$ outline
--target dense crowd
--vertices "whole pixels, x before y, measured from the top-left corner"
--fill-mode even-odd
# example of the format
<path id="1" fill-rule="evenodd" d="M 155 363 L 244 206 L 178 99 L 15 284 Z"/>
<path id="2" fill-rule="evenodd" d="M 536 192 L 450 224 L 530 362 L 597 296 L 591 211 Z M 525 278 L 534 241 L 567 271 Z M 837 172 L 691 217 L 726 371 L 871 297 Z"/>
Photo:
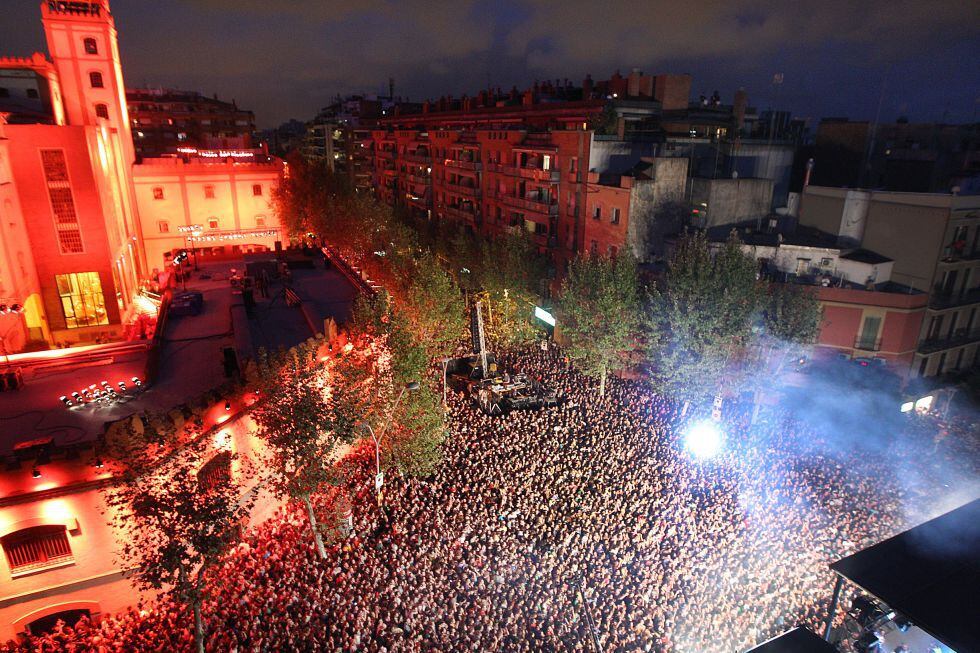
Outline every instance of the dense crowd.
<path id="1" fill-rule="evenodd" d="M 692 416 L 634 382 L 613 380 L 601 397 L 594 382 L 576 373 L 557 349 L 514 355 L 509 363 L 561 391 L 566 401 L 558 408 L 488 418 L 462 396 L 452 396 L 444 462 L 432 479 L 391 479 L 382 510 L 372 501 L 371 465 L 354 457 L 347 463 L 355 510 L 354 536 L 329 543 L 327 561 L 318 560 L 302 512 L 287 508 L 256 530 L 211 575 L 212 592 L 204 607 L 208 651 L 420 651 L 438 653 L 473 651 L 641 651 L 701 653 L 741 651 L 792 626 L 821 627 L 834 581 L 827 563 L 911 526 L 906 504 L 929 505 L 949 494 L 948 476 L 929 475 L 930 465 L 947 464 L 948 438 L 927 458 L 912 445 L 875 455 L 778 411 L 766 411 L 753 426 L 748 413 L 729 411 L 725 452 L 714 460 L 697 462 L 684 451 L 681 435 Z M 14 650 L 67 651 L 167 651 L 191 648 L 191 621 L 176 605 L 158 603 L 9 645 Z M 975 450 L 957 458 L 974 475 Z M 918 469 L 913 484 L 904 467 Z"/>

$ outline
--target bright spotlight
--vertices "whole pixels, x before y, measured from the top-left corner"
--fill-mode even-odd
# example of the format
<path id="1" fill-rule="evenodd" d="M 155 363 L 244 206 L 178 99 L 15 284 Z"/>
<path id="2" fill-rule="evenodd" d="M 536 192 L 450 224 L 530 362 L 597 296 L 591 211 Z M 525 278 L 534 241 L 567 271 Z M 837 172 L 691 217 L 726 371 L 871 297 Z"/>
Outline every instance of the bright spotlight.
<path id="1" fill-rule="evenodd" d="M 722 434 L 720 428 L 711 421 L 701 421 L 690 426 L 685 437 L 685 447 L 695 458 L 703 460 L 711 458 L 718 454 L 722 447 Z"/>

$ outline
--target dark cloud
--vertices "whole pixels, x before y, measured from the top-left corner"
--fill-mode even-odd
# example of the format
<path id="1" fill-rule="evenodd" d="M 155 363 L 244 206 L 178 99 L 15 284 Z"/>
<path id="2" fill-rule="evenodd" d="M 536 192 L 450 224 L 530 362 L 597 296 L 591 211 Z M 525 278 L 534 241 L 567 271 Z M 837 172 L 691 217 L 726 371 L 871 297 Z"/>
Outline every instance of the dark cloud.
<path id="1" fill-rule="evenodd" d="M 886 94 L 882 114 L 889 119 L 903 111 L 915 119 L 969 120 L 975 116 L 980 88 L 980 3 L 954 2 L 824 0 L 820 3 L 777 0 L 636 1 L 532 0 L 210 0 L 115 0 L 113 7 L 119 29 L 127 83 L 187 87 L 233 99 L 255 111 L 260 125 L 272 125 L 290 117 L 307 118 L 337 93 L 381 91 L 390 75 L 396 79 L 396 91 L 414 98 L 471 92 L 488 84 L 521 87 L 538 78 L 570 77 L 578 82 L 587 71 L 598 77 L 637 66 L 649 72 L 689 72 L 695 75 L 695 91 L 719 89 L 725 97 L 744 86 L 755 104 L 765 107 L 773 101 L 803 115 L 873 116 L 884 80 Z M 0 36 L 2 54 L 23 54 L 44 47 L 37 4 L 29 0 L 7 0 Z M 785 83 L 775 91 L 768 82 L 774 72 L 785 72 Z"/>

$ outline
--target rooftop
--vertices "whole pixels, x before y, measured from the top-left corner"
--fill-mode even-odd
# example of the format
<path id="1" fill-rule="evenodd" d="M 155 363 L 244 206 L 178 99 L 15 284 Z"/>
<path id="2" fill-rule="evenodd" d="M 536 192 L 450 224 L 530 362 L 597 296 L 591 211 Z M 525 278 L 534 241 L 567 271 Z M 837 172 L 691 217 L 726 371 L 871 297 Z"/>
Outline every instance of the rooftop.
<path id="1" fill-rule="evenodd" d="M 976 617 L 976 592 L 980 584 L 980 498 L 954 510 L 833 563 L 831 569 L 881 600 L 921 629 L 956 651 L 974 651 L 980 641 L 980 621 Z"/>

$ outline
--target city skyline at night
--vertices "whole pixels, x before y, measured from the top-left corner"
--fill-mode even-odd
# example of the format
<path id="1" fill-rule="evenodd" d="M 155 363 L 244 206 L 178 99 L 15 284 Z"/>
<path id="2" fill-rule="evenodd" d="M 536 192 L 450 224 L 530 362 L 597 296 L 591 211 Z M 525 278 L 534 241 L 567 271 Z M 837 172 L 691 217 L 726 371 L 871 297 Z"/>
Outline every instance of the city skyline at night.
<path id="1" fill-rule="evenodd" d="M 917 122 L 964 122 L 975 120 L 980 83 L 976 67 L 969 64 L 980 50 L 980 15 L 972 3 L 861 3 L 838 2 L 816 6 L 768 2 L 688 3 L 681 8 L 652 3 L 604 5 L 600 13 L 586 2 L 423 2 L 391 3 L 295 2 L 286 7 L 262 1 L 184 0 L 161 12 L 158 4 L 133 0 L 115 6 L 128 85 L 190 89 L 231 99 L 255 111 L 259 127 L 271 127 L 289 118 L 305 119 L 339 93 L 387 92 L 389 76 L 395 79 L 396 93 L 414 100 L 474 92 L 489 85 L 524 89 L 538 79 L 570 78 L 577 83 L 588 73 L 600 77 L 618 68 L 625 74 L 635 67 L 655 73 L 691 73 L 695 80 L 694 94 L 718 91 L 726 98 L 743 86 L 757 106 L 784 108 L 813 122 L 827 116 L 875 119 L 880 99 L 882 121 L 905 116 Z M 34 1 L 9 2 L 0 34 L 5 53 L 25 56 L 38 49 L 43 41 Z M 783 73 L 784 83 L 775 91 L 770 83 L 774 73 Z"/>

